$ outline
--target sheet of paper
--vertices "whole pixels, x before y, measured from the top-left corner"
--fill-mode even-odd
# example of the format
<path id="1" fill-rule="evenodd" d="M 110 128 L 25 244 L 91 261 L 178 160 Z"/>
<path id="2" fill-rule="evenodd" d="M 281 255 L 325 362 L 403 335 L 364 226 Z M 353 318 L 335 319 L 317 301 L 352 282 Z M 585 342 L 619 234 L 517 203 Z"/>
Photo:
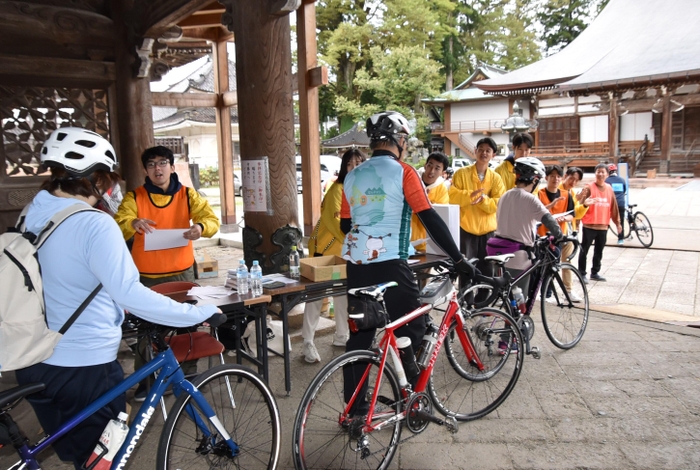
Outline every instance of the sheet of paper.
<path id="1" fill-rule="evenodd" d="M 157 229 L 152 232 L 145 235 L 145 245 L 144 250 L 146 251 L 163 250 L 173 248 L 186 246 L 190 241 L 182 236 L 189 229 L 169 229 L 159 230 Z"/>
<path id="2" fill-rule="evenodd" d="M 408 259 L 407 261 L 409 265 L 415 264 L 420 262 L 420 260 L 418 259 Z"/>
<path id="3" fill-rule="evenodd" d="M 552 216 L 555 220 L 556 219 L 560 217 L 568 215 L 573 214 L 574 211 L 573 210 L 562 213 L 552 214 Z"/>
<path id="4" fill-rule="evenodd" d="M 191 288 L 188 292 L 188 295 L 196 296 L 202 299 L 215 299 L 225 297 L 231 294 L 232 290 L 226 287 L 222 286 L 199 286 Z"/>
<path id="5" fill-rule="evenodd" d="M 263 276 L 262 283 L 263 286 L 270 283 L 275 282 L 281 282 L 285 284 L 293 284 L 298 282 L 298 280 L 289 278 L 282 274 L 276 273 L 278 274 L 272 274 Z"/>
<path id="6" fill-rule="evenodd" d="M 411 242 L 411 245 L 415 247 L 424 243 L 426 243 L 431 239 L 429 238 L 423 238 L 421 239 L 415 240 Z"/>

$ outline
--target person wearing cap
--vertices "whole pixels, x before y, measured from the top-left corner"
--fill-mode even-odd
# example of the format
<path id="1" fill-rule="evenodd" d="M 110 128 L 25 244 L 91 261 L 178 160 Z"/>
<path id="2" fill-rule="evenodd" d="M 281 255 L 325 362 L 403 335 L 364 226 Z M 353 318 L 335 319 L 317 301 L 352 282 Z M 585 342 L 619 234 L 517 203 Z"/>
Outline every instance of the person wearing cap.
<path id="1" fill-rule="evenodd" d="M 114 217 L 126 240 L 133 238 L 131 253 L 140 274 L 140 279 L 143 284 L 150 287 L 166 282 L 175 281 L 195 282 L 194 269 L 194 252 L 193 241 L 203 237 L 211 237 L 216 234 L 220 226 L 220 222 L 205 198 L 201 197 L 195 189 L 186 187 L 181 184 L 174 169 L 174 156 L 171 150 L 162 146 L 147 148 L 140 157 L 146 177 L 145 184 L 126 194 Z M 155 230 L 181 229 L 187 242 L 184 246 L 157 250 L 145 250 L 145 236 Z M 142 338 L 138 343 L 134 366 L 136 371 L 145 363 L 146 357 L 147 338 Z M 144 401 L 147 394 L 147 381 L 140 383 L 134 396 L 136 402 Z M 196 361 L 185 361 L 182 366 L 186 374 L 196 373 Z M 177 334 L 186 333 L 188 330 L 179 330 Z"/>
<path id="2" fill-rule="evenodd" d="M 609 177 L 604 181 L 611 186 L 613 190 L 621 216 L 621 219 L 624 219 L 624 215 L 627 207 L 626 201 L 627 185 L 624 179 L 618 175 L 616 164 L 608 164 Z M 622 231 L 619 231 L 617 244 L 621 246 L 624 242 L 624 237 Z"/>
<path id="3" fill-rule="evenodd" d="M 529 133 L 518 133 L 514 135 L 512 143 L 513 147 L 513 154 L 508 156 L 495 170 L 499 175 L 503 181 L 503 184 L 506 191 L 515 187 L 515 182 L 514 165 L 517 160 L 524 157 L 529 157 L 531 150 L 535 143 Z"/>
<path id="4" fill-rule="evenodd" d="M 486 255 L 486 243 L 493 235 L 497 227 L 496 213 L 499 200 L 505 191 L 501 177 L 493 170 L 489 169 L 489 164 L 497 150 L 497 146 L 494 140 L 489 137 L 485 137 L 478 141 L 476 147 L 476 162 L 472 165 L 460 169 L 455 172 L 449 191 L 450 203 L 460 205 L 460 249 L 467 259 L 476 258 L 480 260 L 476 267 L 484 272 L 488 272 L 489 266 L 483 260 Z"/>
<path id="5" fill-rule="evenodd" d="M 608 164 L 600 163 L 595 168 L 595 181 L 587 185 L 592 203 L 582 220 L 583 232 L 578 261 L 578 270 L 587 284 L 587 255 L 591 246 L 595 243 L 590 278 L 591 280 L 606 281 L 599 273 L 602 265 L 602 258 L 607 236 L 608 227 L 611 220 L 616 226 L 619 234 L 622 230 L 618 205 L 612 187 L 604 181 L 608 176 Z"/>
<path id="6" fill-rule="evenodd" d="M 347 261 L 347 288 L 352 289 L 392 281 L 398 284 L 385 292 L 384 299 L 388 316 L 394 321 L 420 306 L 418 283 L 407 262 L 410 242 L 410 217 L 415 212 L 434 242 L 450 257 L 459 273 L 470 278 L 475 275 L 474 268 L 463 258 L 444 221 L 432 207 L 420 177 L 415 169 L 403 161 L 410 132 L 407 119 L 398 112 L 387 111 L 373 115 L 367 120 L 366 131 L 370 140 L 371 158 L 347 174 L 344 183 L 341 207 L 341 229 L 345 235 L 342 255 Z M 398 337 L 408 337 L 415 353 L 427 328 L 425 316 L 421 316 L 395 331 Z M 376 329 L 352 331 L 346 344 L 346 351 L 366 350 L 372 347 Z M 361 364 L 344 368 L 344 395 L 347 403 L 350 399 L 365 369 Z M 368 408 L 366 397 L 360 397 L 354 404 L 349 414 L 357 417 L 365 415 Z"/>
<path id="7" fill-rule="evenodd" d="M 45 384 L 45 390 L 27 397 L 45 433 L 54 434 L 61 424 L 74 417 L 87 406 L 123 380 L 123 371 L 117 356 L 122 336 L 121 325 L 124 319 L 124 309 L 148 321 L 169 326 L 184 327 L 203 322 L 221 310 L 213 306 L 197 306 L 178 303 L 149 289 L 139 282 L 139 274 L 118 227 L 107 213 L 99 211 L 84 211 L 72 215 L 63 222 L 37 251 L 41 268 L 48 328 L 58 331 L 92 292 L 94 296 L 77 319 L 62 337 L 48 360 L 14 372 L 19 385 L 39 382 Z M 28 207 L 24 223 L 28 231 L 38 233 L 54 215 L 71 206 L 95 206 L 114 177 L 117 161 L 114 149 L 108 141 L 96 133 L 81 128 L 62 128 L 53 132 L 42 148 L 41 163 L 50 169 L 50 175 Z M 127 408 L 123 394 L 93 414 L 53 445 L 58 457 L 80 469 L 91 453 L 108 422 Z"/>
<path id="8" fill-rule="evenodd" d="M 443 152 L 433 152 L 428 156 L 421 179 L 425 186 L 429 201 L 433 204 L 449 204 L 449 197 L 448 192 L 443 175 L 446 169 L 449 165 L 449 159 Z M 414 213 L 411 219 L 411 242 L 426 239 L 427 235 L 425 228 L 418 218 L 418 215 Z M 427 245 L 426 241 L 415 246 L 415 250 L 425 252 Z"/>

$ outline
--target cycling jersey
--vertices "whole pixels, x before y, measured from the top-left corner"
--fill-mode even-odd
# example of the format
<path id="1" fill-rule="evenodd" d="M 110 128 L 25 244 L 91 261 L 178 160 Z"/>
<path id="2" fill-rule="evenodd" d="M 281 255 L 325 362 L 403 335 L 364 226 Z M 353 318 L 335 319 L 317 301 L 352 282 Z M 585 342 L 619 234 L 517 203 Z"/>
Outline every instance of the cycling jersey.
<path id="1" fill-rule="evenodd" d="M 418 174 L 413 167 L 388 155 L 377 155 L 376 151 L 371 158 L 346 175 L 341 211 L 341 219 L 352 219 L 352 229 L 346 234 L 343 250 L 343 258 L 355 264 L 377 263 L 397 259 L 407 260 L 410 237 L 410 224 L 412 212 L 419 212 L 432 208 Z"/>

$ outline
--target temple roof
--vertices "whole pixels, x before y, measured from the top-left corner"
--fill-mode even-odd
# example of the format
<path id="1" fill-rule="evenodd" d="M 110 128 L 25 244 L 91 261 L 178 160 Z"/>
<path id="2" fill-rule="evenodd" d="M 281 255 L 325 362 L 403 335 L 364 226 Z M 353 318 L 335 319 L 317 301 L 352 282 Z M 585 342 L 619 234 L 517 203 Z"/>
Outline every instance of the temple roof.
<path id="1" fill-rule="evenodd" d="M 361 147 L 369 147 L 370 140 L 365 131 L 359 129 L 359 123 L 356 123 L 351 129 L 339 135 L 321 142 L 321 146 L 327 148 L 338 148 Z"/>
<path id="2" fill-rule="evenodd" d="M 576 93 L 623 90 L 656 86 L 681 84 L 700 80 L 700 56 L 697 52 L 697 45 L 700 41 L 700 29 L 694 19 L 700 17 L 700 0 L 676 0 L 667 3 L 656 0 L 611 0 L 595 20 L 571 43 L 558 53 L 507 74 L 476 82 L 476 86 L 489 93 L 506 94 L 534 93 L 551 88 Z"/>
<path id="3" fill-rule="evenodd" d="M 492 95 L 474 86 L 473 82 L 490 78 L 497 77 L 506 73 L 505 70 L 489 65 L 481 63 L 470 77 L 458 85 L 452 90 L 444 92 L 435 98 L 422 99 L 421 101 L 427 104 L 434 104 L 439 105 L 444 103 L 464 101 L 489 98 L 494 98 Z"/>

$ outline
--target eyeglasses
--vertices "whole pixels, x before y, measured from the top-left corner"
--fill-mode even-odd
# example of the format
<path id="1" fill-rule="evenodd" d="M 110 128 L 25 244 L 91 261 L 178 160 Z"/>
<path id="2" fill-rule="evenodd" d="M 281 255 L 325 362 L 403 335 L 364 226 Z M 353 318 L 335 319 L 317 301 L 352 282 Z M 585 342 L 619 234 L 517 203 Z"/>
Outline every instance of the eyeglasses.
<path id="1" fill-rule="evenodd" d="M 156 161 L 151 161 L 147 162 L 146 167 L 148 169 L 153 169 L 157 166 L 161 167 L 161 168 L 165 167 L 170 164 L 169 160 L 160 160 Z"/>

